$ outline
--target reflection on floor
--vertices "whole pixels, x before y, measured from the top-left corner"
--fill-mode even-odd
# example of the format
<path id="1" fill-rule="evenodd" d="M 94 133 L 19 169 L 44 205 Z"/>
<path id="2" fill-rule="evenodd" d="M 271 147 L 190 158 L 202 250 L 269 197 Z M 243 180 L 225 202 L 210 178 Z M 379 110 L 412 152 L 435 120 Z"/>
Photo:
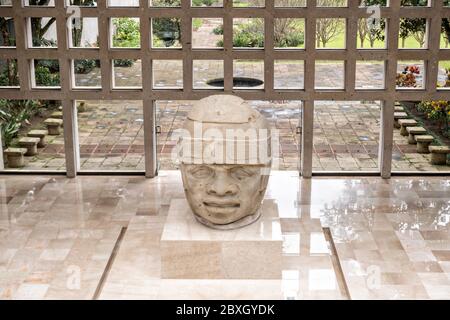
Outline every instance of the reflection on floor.
<path id="1" fill-rule="evenodd" d="M 162 171 L 159 177 L 149 180 L 142 177 L 79 177 L 75 179 L 45 176 L 0 176 L 0 299 L 60 298 L 99 299 L 122 298 L 190 298 L 283 299 L 450 298 L 450 179 L 436 177 L 418 178 L 330 178 L 299 179 L 295 172 L 277 171 L 272 174 L 266 198 L 275 200 L 280 214 L 284 245 L 282 260 L 283 270 L 281 280 L 160 280 L 160 237 L 171 199 L 184 197 L 179 173 L 175 171 Z M 328 229 L 333 240 L 328 239 Z"/>

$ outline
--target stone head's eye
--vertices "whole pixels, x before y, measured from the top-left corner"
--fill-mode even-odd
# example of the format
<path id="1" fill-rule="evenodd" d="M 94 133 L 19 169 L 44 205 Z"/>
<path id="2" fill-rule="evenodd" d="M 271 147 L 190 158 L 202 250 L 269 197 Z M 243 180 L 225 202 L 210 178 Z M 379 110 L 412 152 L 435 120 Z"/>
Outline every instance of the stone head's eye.
<path id="1" fill-rule="evenodd" d="M 231 175 L 236 179 L 241 180 L 245 179 L 254 175 L 254 172 L 251 170 L 246 169 L 242 167 L 236 167 L 238 168 L 233 168 L 231 171 Z"/>
<path id="2" fill-rule="evenodd" d="M 190 172 L 191 175 L 196 178 L 200 179 L 204 179 L 209 177 L 213 174 L 213 170 L 208 167 L 204 166 L 200 166 L 200 167 L 193 168 Z"/>

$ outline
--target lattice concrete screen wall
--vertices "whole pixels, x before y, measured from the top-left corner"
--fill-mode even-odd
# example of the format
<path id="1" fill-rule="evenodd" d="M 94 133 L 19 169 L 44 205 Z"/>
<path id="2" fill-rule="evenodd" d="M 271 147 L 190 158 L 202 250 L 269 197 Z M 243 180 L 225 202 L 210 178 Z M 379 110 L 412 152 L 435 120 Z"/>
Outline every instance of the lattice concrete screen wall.
<path id="1" fill-rule="evenodd" d="M 258 100 L 303 100 L 302 129 L 303 133 L 301 174 L 306 178 L 312 175 L 313 111 L 315 100 L 383 100 L 379 155 L 381 176 L 389 177 L 391 172 L 394 101 L 407 100 L 450 100 L 450 91 L 436 89 L 439 60 L 450 60 L 450 50 L 440 49 L 441 22 L 443 17 L 450 17 L 450 7 L 444 5 L 444 0 L 431 0 L 427 7 L 401 7 L 399 0 L 392 0 L 380 10 L 381 18 L 386 18 L 386 49 L 357 49 L 357 19 L 369 17 L 367 8 L 359 7 L 360 0 L 348 0 L 347 7 L 317 7 L 316 0 L 307 0 L 305 8 L 285 8 L 275 7 L 274 0 L 265 0 L 265 7 L 251 8 L 234 8 L 231 0 L 223 0 L 223 7 L 191 7 L 190 0 L 181 0 L 181 7 L 152 8 L 148 0 L 139 0 L 139 7 L 108 7 L 108 0 L 99 0 L 96 7 L 80 7 L 81 17 L 98 17 L 99 45 L 98 49 L 70 48 L 68 44 L 69 36 L 67 21 L 71 14 L 67 9 L 69 1 L 57 0 L 54 7 L 27 7 L 18 0 L 12 0 L 12 6 L 2 6 L 0 17 L 13 17 L 16 34 L 16 48 L 0 48 L 0 59 L 17 59 L 20 78 L 20 88 L 0 88 L 0 98 L 13 99 L 53 99 L 63 101 L 67 175 L 72 177 L 76 175 L 79 165 L 75 100 L 80 99 L 142 100 L 144 105 L 146 175 L 151 178 L 156 174 L 157 162 L 155 131 L 155 100 L 194 100 L 213 94 L 218 94 L 218 90 L 193 90 L 193 60 L 222 60 L 224 67 L 224 88 L 220 91 L 237 94 L 245 99 Z M 223 49 L 192 49 L 192 18 L 203 18 L 214 17 L 223 19 Z M 264 49 L 233 49 L 233 18 L 264 18 Z M 305 18 L 305 49 L 274 49 L 274 22 L 276 18 Z M 119 49 L 110 47 L 110 19 L 114 17 L 133 17 L 140 18 L 141 48 Z M 264 61 L 264 88 L 260 90 L 233 90 L 233 61 L 237 59 L 259 59 Z M 151 19 L 157 17 L 181 17 L 181 49 L 151 48 Z M 315 43 L 316 21 L 320 18 L 346 18 L 346 49 L 317 49 Z M 304 90 L 274 90 L 274 60 L 304 60 Z M 158 59 L 183 60 L 183 89 L 154 89 L 152 78 L 152 62 Z M 315 60 L 345 60 L 345 87 L 341 90 L 320 90 L 315 88 Z M 113 59 L 141 59 L 143 89 L 113 89 L 112 63 Z M 357 60 L 385 60 L 385 88 L 378 90 L 355 90 L 355 72 Z M 56 17 L 57 48 L 29 48 L 29 29 L 26 22 L 28 17 Z M 424 49 L 398 49 L 400 18 L 427 18 L 427 44 Z M 396 90 L 397 60 L 423 60 L 425 65 L 425 87 L 417 90 Z M 35 88 L 32 84 L 32 59 L 59 59 L 61 82 L 60 88 Z M 99 59 L 101 67 L 101 88 L 74 88 L 72 62 L 76 59 Z"/>

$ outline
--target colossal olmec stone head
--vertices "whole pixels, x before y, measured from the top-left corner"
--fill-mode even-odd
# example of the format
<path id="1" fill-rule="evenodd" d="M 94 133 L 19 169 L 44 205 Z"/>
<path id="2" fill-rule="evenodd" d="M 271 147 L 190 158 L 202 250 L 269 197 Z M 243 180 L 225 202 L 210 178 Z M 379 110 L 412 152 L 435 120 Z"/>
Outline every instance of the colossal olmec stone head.
<path id="1" fill-rule="evenodd" d="M 271 135 L 268 123 L 260 113 L 252 108 L 241 98 L 229 95 L 214 95 L 203 99 L 197 102 L 189 113 L 177 145 L 184 188 L 188 202 L 197 220 L 208 226 L 219 229 L 232 229 L 247 225 L 257 220 L 260 215 L 260 207 L 264 196 L 268 181 L 271 163 Z"/>

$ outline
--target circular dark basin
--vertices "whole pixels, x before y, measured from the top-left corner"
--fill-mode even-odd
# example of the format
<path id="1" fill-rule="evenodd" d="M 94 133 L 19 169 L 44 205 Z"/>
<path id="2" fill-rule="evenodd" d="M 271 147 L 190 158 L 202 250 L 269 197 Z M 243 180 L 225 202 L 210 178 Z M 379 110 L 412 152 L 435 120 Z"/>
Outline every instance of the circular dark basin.
<path id="1" fill-rule="evenodd" d="M 245 77 L 234 77 L 233 80 L 233 87 L 254 87 L 259 86 L 263 84 L 263 81 L 258 79 Z M 218 78 L 216 79 L 209 80 L 208 79 L 207 84 L 215 87 L 223 87 L 224 85 L 224 78 Z"/>

